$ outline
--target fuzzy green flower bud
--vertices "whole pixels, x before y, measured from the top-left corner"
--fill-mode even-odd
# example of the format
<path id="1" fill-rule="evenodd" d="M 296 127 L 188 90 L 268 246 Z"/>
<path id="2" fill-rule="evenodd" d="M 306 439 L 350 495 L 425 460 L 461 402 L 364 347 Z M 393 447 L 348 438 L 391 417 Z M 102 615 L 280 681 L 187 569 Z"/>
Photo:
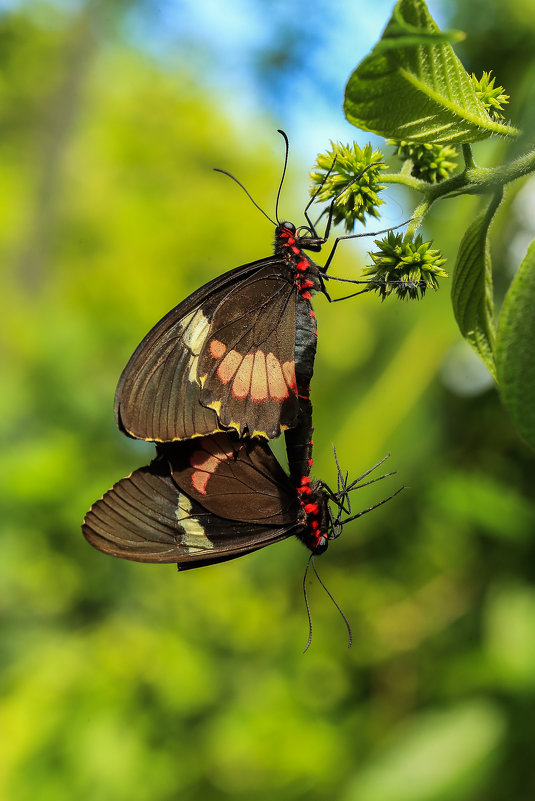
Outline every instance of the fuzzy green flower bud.
<path id="1" fill-rule="evenodd" d="M 402 161 L 411 160 L 413 165 L 411 174 L 415 177 L 431 183 L 437 183 L 449 177 L 457 166 L 457 162 L 452 160 L 458 155 L 455 148 L 449 145 L 444 145 L 428 143 L 421 143 L 402 140 L 391 140 L 387 143 L 396 146 L 395 152 Z"/>
<path id="2" fill-rule="evenodd" d="M 394 292 L 402 299 L 423 297 L 428 288 L 438 289 L 438 277 L 448 277 L 442 266 L 446 260 L 441 257 L 440 251 L 430 248 L 431 242 L 423 242 L 421 234 L 413 240 L 403 240 L 403 234 L 390 231 L 385 239 L 375 241 L 379 251 L 369 253 L 374 263 L 364 268 L 363 275 L 371 276 L 370 288 L 378 292 L 383 299 Z"/>
<path id="3" fill-rule="evenodd" d="M 318 155 L 314 170 L 310 174 L 313 184 L 309 192 L 318 201 L 324 202 L 333 199 L 347 186 L 347 190 L 336 200 L 334 207 L 333 221 L 336 225 L 344 220 L 346 232 L 352 233 L 356 221 L 365 222 L 365 215 L 378 218 L 378 207 L 384 203 L 377 194 L 386 187 L 379 184 L 381 170 L 387 166 L 379 162 L 384 158 L 379 150 L 373 150 L 371 143 L 361 149 L 357 144 L 349 145 L 336 144 L 331 141 L 331 150 Z M 351 184 L 357 176 L 358 180 Z"/>
<path id="4" fill-rule="evenodd" d="M 470 77 L 474 89 L 479 100 L 483 103 L 489 114 L 494 120 L 499 120 L 504 119 L 504 115 L 501 113 L 503 106 L 508 103 L 509 97 L 501 86 L 494 86 L 495 78 L 491 78 L 491 71 L 483 73 L 482 77 L 479 80 L 473 73 Z"/>

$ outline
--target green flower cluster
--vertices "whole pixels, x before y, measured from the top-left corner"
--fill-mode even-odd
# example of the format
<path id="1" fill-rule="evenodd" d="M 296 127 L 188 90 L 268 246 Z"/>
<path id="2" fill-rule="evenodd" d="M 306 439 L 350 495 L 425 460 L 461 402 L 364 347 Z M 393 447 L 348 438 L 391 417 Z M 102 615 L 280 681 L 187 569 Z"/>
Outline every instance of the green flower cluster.
<path id="1" fill-rule="evenodd" d="M 479 80 L 473 73 L 471 76 L 471 81 L 478 98 L 485 106 L 489 114 L 493 119 L 498 120 L 504 119 L 504 115 L 501 113 L 503 109 L 503 105 L 507 104 L 509 100 L 509 95 L 505 94 L 503 87 L 499 86 L 495 86 L 495 78 L 491 78 L 491 71 L 483 73 L 482 77 Z"/>
<path id="2" fill-rule="evenodd" d="M 442 269 L 445 259 L 441 257 L 440 251 L 430 248 L 431 242 L 424 242 L 419 234 L 413 241 L 407 240 L 403 241 L 403 234 L 390 231 L 386 239 L 374 241 L 380 250 L 369 253 L 374 263 L 364 268 L 363 275 L 371 276 L 370 289 L 378 292 L 383 299 L 394 292 L 402 299 L 423 297 L 427 288 L 438 289 L 438 277 L 447 277 L 447 273 Z"/>
<path id="3" fill-rule="evenodd" d="M 455 148 L 449 145 L 444 145 L 428 143 L 421 143 L 402 140 L 389 140 L 389 144 L 396 146 L 395 152 L 403 162 L 411 159 L 413 166 L 411 172 L 413 176 L 431 183 L 437 183 L 449 176 L 457 166 L 457 162 L 452 160 L 458 155 Z"/>
<path id="4" fill-rule="evenodd" d="M 378 207 L 384 203 L 377 194 L 386 187 L 380 184 L 380 171 L 387 168 L 381 162 L 383 157 L 380 151 L 373 149 L 371 143 L 361 149 L 357 144 L 349 145 L 336 144 L 331 141 L 331 150 L 318 155 L 314 170 L 310 174 L 313 184 L 309 192 L 316 200 L 324 202 L 336 198 L 333 214 L 333 222 L 337 224 L 343 221 L 347 232 L 352 233 L 356 221 L 365 222 L 365 215 L 378 218 Z"/>

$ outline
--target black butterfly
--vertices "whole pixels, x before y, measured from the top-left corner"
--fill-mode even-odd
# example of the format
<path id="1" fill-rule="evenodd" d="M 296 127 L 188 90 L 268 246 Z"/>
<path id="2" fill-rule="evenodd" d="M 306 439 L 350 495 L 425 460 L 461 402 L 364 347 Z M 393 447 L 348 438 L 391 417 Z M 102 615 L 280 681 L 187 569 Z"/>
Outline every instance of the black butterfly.
<path id="1" fill-rule="evenodd" d="M 239 437 L 233 432 L 216 434 L 180 443 L 171 443 L 159 446 L 157 458 L 149 465 L 138 470 L 120 481 L 92 506 L 85 518 L 82 528 L 84 536 L 91 545 L 110 555 L 136 561 L 161 563 L 176 562 L 180 570 L 221 562 L 241 556 L 295 535 L 315 554 L 324 553 L 331 539 L 338 537 L 344 524 L 366 513 L 368 509 L 351 516 L 350 491 L 381 479 L 361 483 L 371 469 L 349 485 L 338 467 L 338 488 L 335 493 L 323 483 L 303 475 L 298 485 L 288 477 L 264 440 Z"/>
<path id="2" fill-rule="evenodd" d="M 318 235 L 305 209 L 307 225 L 298 229 L 290 222 L 276 222 L 273 255 L 238 267 L 215 278 L 188 297 L 159 321 L 138 346 L 121 375 L 115 395 L 115 416 L 119 428 L 131 437 L 159 442 L 183 440 L 231 429 L 243 434 L 271 439 L 299 423 L 299 395 L 306 395 L 313 370 L 317 336 L 316 319 L 310 300 L 313 292 L 322 292 L 330 300 L 324 284 L 327 270 L 340 238 L 336 240 L 324 268 L 315 264 L 304 251 L 319 252 L 329 236 L 335 199 L 331 204 L 324 237 Z"/>

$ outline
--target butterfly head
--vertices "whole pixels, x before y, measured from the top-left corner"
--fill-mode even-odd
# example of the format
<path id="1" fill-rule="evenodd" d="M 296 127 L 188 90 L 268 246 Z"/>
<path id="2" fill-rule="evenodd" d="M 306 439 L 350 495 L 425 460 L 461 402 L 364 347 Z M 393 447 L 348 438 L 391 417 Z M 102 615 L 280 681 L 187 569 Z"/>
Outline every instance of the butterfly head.
<path id="1" fill-rule="evenodd" d="M 291 222 L 287 221 L 283 221 L 276 226 L 275 233 L 275 250 L 280 252 L 284 248 L 295 248 L 299 250 L 309 250 L 315 252 L 319 252 L 325 242 L 324 238 L 320 237 L 310 228 L 306 226 L 302 226 L 298 228 Z"/>
<path id="2" fill-rule="evenodd" d="M 366 481 L 362 481 L 379 466 L 385 461 L 386 457 L 352 482 L 348 484 L 348 475 L 342 473 L 335 453 L 335 458 L 338 472 L 337 483 L 337 490 L 334 491 L 323 482 L 315 482 L 303 477 L 301 481 L 301 486 L 298 490 L 300 501 L 306 516 L 305 521 L 306 529 L 301 539 L 314 554 L 321 554 L 327 549 L 329 541 L 339 537 L 345 524 L 358 518 L 388 501 L 401 491 L 402 487 L 388 497 L 371 506 L 352 515 L 350 495 L 352 491 L 384 479 L 395 474 L 388 473 Z"/>

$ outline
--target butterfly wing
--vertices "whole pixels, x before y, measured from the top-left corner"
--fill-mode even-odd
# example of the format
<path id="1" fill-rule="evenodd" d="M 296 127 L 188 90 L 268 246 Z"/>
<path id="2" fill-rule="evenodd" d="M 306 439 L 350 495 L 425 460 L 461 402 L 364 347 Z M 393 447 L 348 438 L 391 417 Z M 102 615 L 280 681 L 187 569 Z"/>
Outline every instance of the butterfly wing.
<path id="1" fill-rule="evenodd" d="M 214 313 L 208 337 L 199 358 L 199 373 L 202 386 L 201 402 L 216 411 L 222 426 L 235 429 L 240 433 L 272 439 L 280 434 L 281 428 L 290 428 L 296 423 L 298 404 L 295 365 L 297 291 L 282 262 L 276 262 L 265 266 L 246 281 L 231 288 Z"/>
<path id="2" fill-rule="evenodd" d="M 227 492 L 221 490 L 227 478 L 220 474 L 214 486 L 215 494 L 210 502 L 211 488 L 201 496 L 206 503 L 199 503 L 194 496 L 185 492 L 172 478 L 169 458 L 161 457 L 121 480 L 91 507 L 84 520 L 82 531 L 88 542 L 96 548 L 110 555 L 135 561 L 161 563 L 176 562 L 181 570 L 228 560 L 254 551 L 299 532 L 295 494 L 281 468 L 273 457 L 286 483 L 278 488 L 278 499 L 272 500 L 269 515 L 264 517 L 265 486 L 256 497 L 249 483 L 252 476 L 256 476 L 257 484 L 277 484 L 279 473 L 262 475 L 252 469 L 247 449 L 232 449 L 233 471 L 230 506 Z M 171 445 L 171 461 L 177 466 L 185 461 L 179 451 L 190 443 Z M 218 444 L 216 436 L 195 441 L 210 447 L 212 439 L 221 450 L 230 447 L 227 435 L 218 435 L 226 441 Z M 257 507 L 254 522 L 239 513 L 239 509 L 256 501 Z M 222 516 L 216 511 L 219 507 L 230 516 Z M 239 519 L 232 518 L 232 509 L 236 511 Z M 209 480 L 214 479 L 213 469 Z M 279 504 L 278 515 L 275 508 Z"/>
<path id="3" fill-rule="evenodd" d="M 221 517 L 238 521 L 279 526 L 291 526 L 297 519 L 300 505 L 293 485 L 264 441 L 257 439 L 240 439 L 234 434 L 217 434 L 186 442 L 162 446 L 161 452 L 168 459 L 172 476 L 176 484 L 190 497 L 211 512 Z"/>
<path id="4" fill-rule="evenodd" d="M 115 396 L 115 416 L 120 428 L 135 438 L 166 442 L 210 434 L 227 428 L 258 433 L 270 438 L 278 436 L 281 428 L 293 425 L 297 416 L 297 394 L 294 363 L 296 290 L 286 274 L 284 261 L 270 257 L 238 268 L 206 284 L 173 309 L 147 334 L 130 359 L 120 379 Z"/>

